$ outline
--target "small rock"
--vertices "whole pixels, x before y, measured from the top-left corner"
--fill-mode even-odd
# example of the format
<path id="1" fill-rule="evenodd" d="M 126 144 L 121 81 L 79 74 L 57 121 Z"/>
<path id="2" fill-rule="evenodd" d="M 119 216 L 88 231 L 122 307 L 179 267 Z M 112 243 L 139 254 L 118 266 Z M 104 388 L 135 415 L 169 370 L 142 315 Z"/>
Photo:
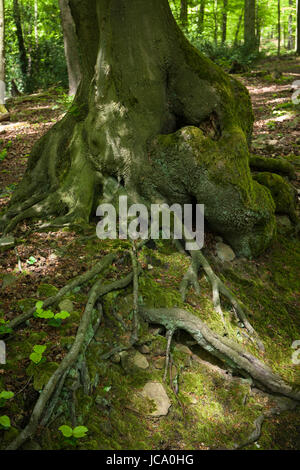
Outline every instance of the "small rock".
<path id="1" fill-rule="evenodd" d="M 156 328 L 151 328 L 149 329 L 149 333 L 154 336 L 155 336 L 159 335 L 162 331 L 162 328 L 160 327 Z"/>
<path id="2" fill-rule="evenodd" d="M 140 353 L 145 354 L 149 354 L 150 352 L 150 348 L 146 345 L 145 344 L 141 346 L 140 347 L 139 349 Z"/>
<path id="3" fill-rule="evenodd" d="M 15 242 L 15 238 L 10 236 L 6 236 L 8 237 L 4 237 L 0 238 L 0 248 L 4 250 L 8 249 L 14 246 Z"/>
<path id="4" fill-rule="evenodd" d="M 62 310 L 64 310 L 70 313 L 74 311 L 74 306 L 72 301 L 68 299 L 63 299 L 59 304 L 59 308 Z"/>
<path id="5" fill-rule="evenodd" d="M 137 351 L 133 351 L 129 352 L 125 351 L 120 354 L 122 366 L 126 372 L 130 372 L 135 370 L 136 369 L 141 369 L 145 370 L 149 367 L 149 363 L 144 355 Z"/>
<path id="6" fill-rule="evenodd" d="M 191 355 L 193 354 L 191 350 L 185 345 L 181 344 L 177 343 L 174 349 L 177 351 L 179 351 L 186 354 Z"/>
<path id="7" fill-rule="evenodd" d="M 11 286 L 11 285 L 15 284 L 16 280 L 16 277 L 14 275 L 10 274 L 6 274 L 3 278 L 2 289 L 3 290 L 7 287 Z"/>
<path id="8" fill-rule="evenodd" d="M 144 387 L 141 393 L 144 397 L 154 401 L 156 408 L 153 412 L 150 413 L 151 416 L 157 416 L 155 417 L 163 416 L 167 415 L 169 409 L 171 405 L 169 398 L 162 384 L 158 382 L 148 382 Z"/>
<path id="9" fill-rule="evenodd" d="M 219 242 L 216 245 L 217 254 L 219 258 L 222 262 L 229 261 L 233 261 L 235 258 L 235 254 L 229 245 Z"/>
<path id="10" fill-rule="evenodd" d="M 163 357 L 161 357 L 156 360 L 155 359 L 154 366 L 157 369 L 163 369 L 165 366 L 165 358 Z"/>
<path id="11" fill-rule="evenodd" d="M 141 352 L 136 351 L 135 356 L 134 354 L 133 359 L 132 361 L 134 366 L 135 366 L 141 369 L 147 369 L 149 366 L 149 364 L 145 356 L 140 353 Z"/>
<path id="12" fill-rule="evenodd" d="M 121 359 L 121 358 L 120 354 L 114 354 L 111 359 L 112 362 L 116 364 L 120 363 Z"/>

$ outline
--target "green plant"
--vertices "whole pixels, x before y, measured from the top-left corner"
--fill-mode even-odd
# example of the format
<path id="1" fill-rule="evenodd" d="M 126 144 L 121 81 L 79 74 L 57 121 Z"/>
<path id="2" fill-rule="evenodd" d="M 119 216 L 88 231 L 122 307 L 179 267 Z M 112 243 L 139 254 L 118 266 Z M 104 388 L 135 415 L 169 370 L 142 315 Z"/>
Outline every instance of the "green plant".
<path id="1" fill-rule="evenodd" d="M 4 407 L 6 405 L 6 401 L 14 397 L 14 393 L 13 392 L 4 390 L 0 394 L 0 407 Z"/>
<path id="2" fill-rule="evenodd" d="M 54 314 L 51 310 L 45 310 L 41 307 L 43 307 L 43 302 L 39 300 L 36 304 L 36 311 L 34 315 L 35 316 L 39 318 L 46 319 L 48 319 L 48 325 L 56 327 L 61 326 L 63 320 L 69 317 L 70 316 L 69 312 L 63 310 L 58 313 Z"/>
<path id="3" fill-rule="evenodd" d="M 10 418 L 6 415 L 2 415 L 1 417 L 0 415 L 0 429 L 2 429 L 6 430 L 10 428 L 11 426 Z"/>
<path id="4" fill-rule="evenodd" d="M 6 325 L 10 322 L 3 320 L 5 319 L 0 319 L 0 335 L 3 335 L 8 334 L 12 332 L 12 329 Z"/>
<path id="5" fill-rule="evenodd" d="M 58 428 L 59 430 L 66 439 L 65 440 L 66 443 L 76 447 L 78 439 L 85 437 L 87 432 L 88 432 L 88 428 L 84 426 L 78 426 L 72 429 L 69 425 L 63 425 Z"/>
<path id="6" fill-rule="evenodd" d="M 45 360 L 45 358 L 43 356 L 44 351 L 46 350 L 46 346 L 42 345 L 35 345 L 33 348 L 33 352 L 29 355 L 30 360 L 36 364 L 38 364 Z"/>

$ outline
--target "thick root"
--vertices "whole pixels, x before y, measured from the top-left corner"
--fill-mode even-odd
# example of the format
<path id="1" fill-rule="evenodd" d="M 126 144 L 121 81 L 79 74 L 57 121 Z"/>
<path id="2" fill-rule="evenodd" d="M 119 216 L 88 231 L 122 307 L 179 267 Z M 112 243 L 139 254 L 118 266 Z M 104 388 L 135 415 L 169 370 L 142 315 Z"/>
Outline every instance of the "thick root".
<path id="1" fill-rule="evenodd" d="M 229 366 L 242 374 L 245 373 L 252 378 L 254 382 L 262 386 L 271 392 L 280 394 L 296 400 L 300 400 L 300 391 L 295 390 L 289 385 L 284 382 L 280 377 L 273 373 L 271 369 L 265 365 L 258 359 L 249 353 L 244 351 L 239 345 L 219 335 L 211 330 L 201 320 L 185 310 L 176 308 L 164 309 L 148 309 L 144 307 L 139 310 L 141 315 L 146 321 L 163 325 L 168 330 L 182 329 L 189 333 L 197 342 L 204 349 L 228 364 Z"/>

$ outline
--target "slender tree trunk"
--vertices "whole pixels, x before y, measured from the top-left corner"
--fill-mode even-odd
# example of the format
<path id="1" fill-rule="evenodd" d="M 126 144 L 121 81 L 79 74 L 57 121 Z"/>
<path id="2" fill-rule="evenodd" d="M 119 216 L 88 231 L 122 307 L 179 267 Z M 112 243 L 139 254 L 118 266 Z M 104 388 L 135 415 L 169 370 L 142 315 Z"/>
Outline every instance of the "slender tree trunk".
<path id="1" fill-rule="evenodd" d="M 180 19 L 182 26 L 187 27 L 188 23 L 188 0 L 181 0 L 180 9 Z"/>
<path id="2" fill-rule="evenodd" d="M 38 45 L 38 0 L 34 0 L 34 27 L 35 43 L 36 48 Z"/>
<path id="3" fill-rule="evenodd" d="M 227 30 L 227 16 L 228 0 L 223 0 L 223 5 L 222 22 L 222 44 L 224 44 L 226 40 Z"/>
<path id="4" fill-rule="evenodd" d="M 61 20 L 64 39 L 64 47 L 67 66 L 69 83 L 69 95 L 75 95 L 79 84 L 81 79 L 80 59 L 79 54 L 78 44 L 78 40 L 76 35 L 75 26 L 71 13 L 68 0 L 59 0 L 59 3 L 61 15 Z"/>
<path id="5" fill-rule="evenodd" d="M 28 61 L 26 51 L 23 34 L 22 27 L 20 11 L 18 0 L 13 0 L 13 14 L 16 27 L 17 36 L 19 48 L 21 70 L 24 76 L 27 74 L 28 66 Z"/>
<path id="6" fill-rule="evenodd" d="M 4 5 L 4 0 L 0 0 L 0 113 L 6 113 L 7 111 L 5 107 L 5 28 Z"/>
<path id="7" fill-rule="evenodd" d="M 218 40 L 218 26 L 219 28 L 218 21 L 218 0 L 214 0 L 213 7 L 214 26 L 214 41 L 217 46 Z"/>
<path id="8" fill-rule="evenodd" d="M 261 24 L 259 8 L 258 2 L 256 5 L 256 41 L 258 52 L 260 48 L 261 34 Z"/>
<path id="9" fill-rule="evenodd" d="M 198 20 L 198 32 L 201 34 L 203 32 L 204 24 L 205 6 L 205 4 L 206 0 L 201 0 L 200 4 Z"/>
<path id="10" fill-rule="evenodd" d="M 296 51 L 297 55 L 300 55 L 300 0 L 297 0 L 296 9 L 297 28 L 296 43 Z"/>
<path id="11" fill-rule="evenodd" d="M 293 15 L 292 11 L 293 5 L 293 0 L 289 0 L 290 14 L 289 12 L 288 23 L 288 42 L 287 46 L 288 50 L 293 50 L 294 48 L 294 44 L 293 25 Z"/>
<path id="12" fill-rule="evenodd" d="M 240 29 L 242 23 L 243 15 L 243 11 L 242 11 L 239 17 L 237 24 L 235 35 L 234 42 L 234 46 L 237 46 L 238 42 L 238 40 Z"/>
<path id="13" fill-rule="evenodd" d="M 256 23 L 255 16 L 256 10 L 255 6 L 256 2 L 255 0 L 245 0 L 244 7 L 244 44 L 247 51 L 249 53 L 253 51 L 257 48 L 256 39 Z"/>
<path id="14" fill-rule="evenodd" d="M 277 0 L 277 55 L 280 56 L 281 42 L 281 14 L 280 7 L 281 9 L 281 4 L 280 0 Z"/>

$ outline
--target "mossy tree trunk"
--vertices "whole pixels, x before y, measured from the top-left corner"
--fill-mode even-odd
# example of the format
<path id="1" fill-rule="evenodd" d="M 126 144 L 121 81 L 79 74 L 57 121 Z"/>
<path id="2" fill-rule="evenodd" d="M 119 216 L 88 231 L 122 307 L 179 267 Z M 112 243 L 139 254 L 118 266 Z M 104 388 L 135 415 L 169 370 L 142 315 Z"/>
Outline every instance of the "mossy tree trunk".
<path id="1" fill-rule="evenodd" d="M 197 202 L 205 204 L 206 219 L 212 229 L 222 234 L 241 255 L 250 256 L 263 250 L 272 238 L 275 230 L 274 205 L 269 191 L 251 179 L 248 161 L 248 143 L 251 138 L 253 118 L 249 95 L 245 87 L 225 73 L 191 46 L 179 29 L 171 13 L 167 0 L 69 0 L 80 45 L 82 80 L 70 112 L 37 143 L 32 151 L 25 177 L 15 193 L 3 221 L 8 233 L 22 218 L 57 216 L 56 223 L 88 221 L 102 195 L 107 179 L 113 177 L 123 185 L 128 193 L 152 202 L 185 203 Z"/>

